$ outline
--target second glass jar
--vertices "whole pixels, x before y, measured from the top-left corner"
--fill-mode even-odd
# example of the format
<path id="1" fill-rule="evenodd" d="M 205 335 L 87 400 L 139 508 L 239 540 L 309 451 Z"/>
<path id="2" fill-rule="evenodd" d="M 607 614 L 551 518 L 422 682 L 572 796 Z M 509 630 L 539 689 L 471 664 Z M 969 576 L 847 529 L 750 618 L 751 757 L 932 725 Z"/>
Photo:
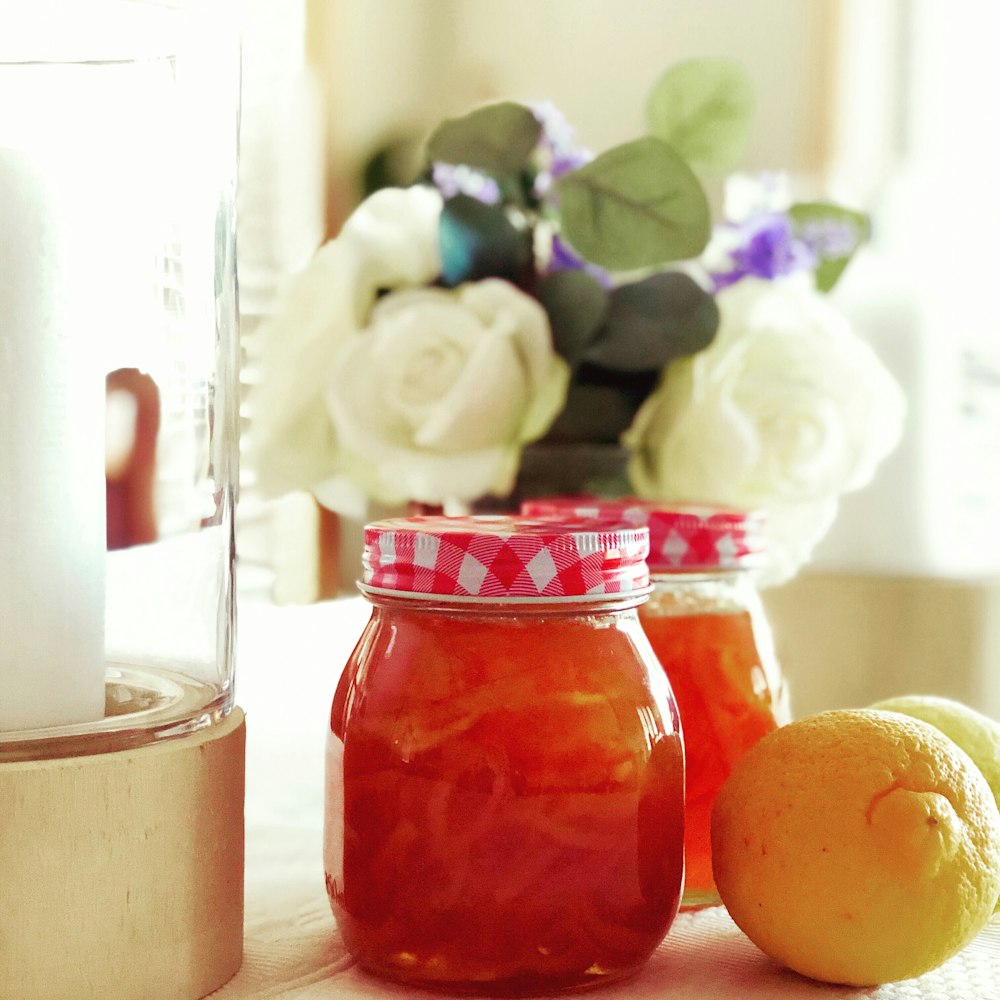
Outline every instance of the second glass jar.
<path id="1" fill-rule="evenodd" d="M 630 500 L 598 501 L 567 497 L 525 502 L 522 510 L 529 515 L 563 517 L 570 515 L 648 525 L 650 533 L 649 564 L 653 589 L 649 600 L 638 609 L 641 623 L 669 679 L 681 716 L 686 758 L 685 883 L 682 908 L 718 904 L 719 898 L 712 872 L 710 828 L 714 799 L 740 756 L 767 733 L 790 720 L 787 690 L 774 649 L 773 639 L 757 587 L 755 571 L 764 559 L 764 519 L 761 513 L 704 506 L 680 506 Z"/>

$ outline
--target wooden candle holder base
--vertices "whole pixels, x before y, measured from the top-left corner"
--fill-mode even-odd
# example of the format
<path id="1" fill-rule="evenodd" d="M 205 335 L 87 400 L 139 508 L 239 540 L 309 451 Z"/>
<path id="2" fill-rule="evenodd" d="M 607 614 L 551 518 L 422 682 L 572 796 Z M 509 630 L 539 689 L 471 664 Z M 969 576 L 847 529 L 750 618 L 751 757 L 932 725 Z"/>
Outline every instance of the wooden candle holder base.
<path id="1" fill-rule="evenodd" d="M 0 997 L 21 1000 L 196 1000 L 217 989 L 234 975 L 242 962 L 243 926 L 245 725 L 242 711 L 236 707 L 224 721 L 197 732 L 132 749 L 82 756 L 0 763 Z"/>

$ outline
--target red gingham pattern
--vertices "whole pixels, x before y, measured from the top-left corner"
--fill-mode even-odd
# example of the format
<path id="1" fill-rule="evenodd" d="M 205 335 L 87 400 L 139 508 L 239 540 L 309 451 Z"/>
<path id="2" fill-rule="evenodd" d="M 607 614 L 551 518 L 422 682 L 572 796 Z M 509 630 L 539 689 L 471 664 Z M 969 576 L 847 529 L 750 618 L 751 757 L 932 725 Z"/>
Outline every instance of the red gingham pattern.
<path id="1" fill-rule="evenodd" d="M 524 516 L 561 518 L 568 516 L 593 519 L 599 522 L 610 520 L 633 525 L 647 525 L 650 532 L 650 552 L 648 560 L 650 572 L 734 569 L 758 564 L 764 550 L 764 514 L 759 511 L 747 511 L 708 505 L 672 505 L 629 498 L 610 500 L 568 496 L 527 500 L 522 505 L 521 511 Z"/>
<path id="2" fill-rule="evenodd" d="M 381 520 L 365 526 L 362 585 L 372 589 L 402 593 L 491 599 L 514 598 L 553 598 L 618 596 L 645 590 L 649 582 L 646 561 L 649 537 L 647 527 L 586 521 L 484 516 L 460 517 L 427 516 Z"/>

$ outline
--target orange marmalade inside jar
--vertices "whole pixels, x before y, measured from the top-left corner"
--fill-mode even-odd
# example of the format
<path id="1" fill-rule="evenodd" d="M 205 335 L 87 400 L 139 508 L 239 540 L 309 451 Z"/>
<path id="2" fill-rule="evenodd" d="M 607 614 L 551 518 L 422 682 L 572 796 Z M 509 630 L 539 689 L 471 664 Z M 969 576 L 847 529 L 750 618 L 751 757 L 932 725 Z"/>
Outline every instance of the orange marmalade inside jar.
<path id="1" fill-rule="evenodd" d="M 325 867 L 329 897 L 348 951 L 369 971 L 396 981 L 454 992 L 517 996 L 576 989 L 625 976 L 639 968 L 664 937 L 678 909 L 683 877 L 683 753 L 675 704 L 635 612 L 646 593 L 646 529 L 595 530 L 515 518 L 421 518 L 380 521 L 367 527 L 363 590 L 373 606 L 372 616 L 342 676 L 333 701 L 328 748 Z"/>
<path id="2" fill-rule="evenodd" d="M 648 525 L 650 532 L 649 564 L 653 588 L 649 601 L 639 608 L 640 621 L 669 679 L 681 716 L 686 758 L 685 877 L 683 908 L 719 903 L 712 871 L 710 820 L 714 800 L 738 758 L 767 733 L 790 720 L 785 687 L 752 572 L 763 554 L 763 517 L 759 513 L 704 506 L 676 506 L 631 500 L 601 501 L 567 497 L 525 502 L 524 512 L 537 516 L 586 516 Z"/>

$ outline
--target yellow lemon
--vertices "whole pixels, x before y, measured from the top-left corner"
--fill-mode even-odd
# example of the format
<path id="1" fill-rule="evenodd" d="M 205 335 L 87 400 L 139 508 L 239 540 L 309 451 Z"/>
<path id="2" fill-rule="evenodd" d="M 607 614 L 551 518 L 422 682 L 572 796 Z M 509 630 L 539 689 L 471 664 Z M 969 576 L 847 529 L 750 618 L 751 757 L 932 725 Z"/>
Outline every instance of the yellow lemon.
<path id="1" fill-rule="evenodd" d="M 733 919 L 759 948 L 784 965 L 815 979 L 862 987 L 914 977 L 937 967 L 968 944 L 989 919 L 1000 895 L 1000 814 L 984 776 L 961 749 L 932 725 L 899 713 L 862 709 L 827 711 L 793 722 L 764 737 L 738 761 L 715 803 L 712 819 L 713 870 L 721 898 Z"/>
<path id="2" fill-rule="evenodd" d="M 995 799 L 1000 808 L 1000 723 L 960 702 L 942 697 L 929 695 L 906 695 L 884 700 L 869 707 L 874 709 L 897 712 L 920 719 L 936 727 L 966 752 L 983 774 L 991 788 Z M 999 899 L 995 912 L 1000 912 Z"/>
<path id="3" fill-rule="evenodd" d="M 908 695 L 888 699 L 869 706 L 874 709 L 897 712 L 920 719 L 935 726 L 966 752 L 983 773 L 994 794 L 995 799 L 1000 807 L 1000 723 L 960 702 L 942 697 L 929 695 Z"/>

